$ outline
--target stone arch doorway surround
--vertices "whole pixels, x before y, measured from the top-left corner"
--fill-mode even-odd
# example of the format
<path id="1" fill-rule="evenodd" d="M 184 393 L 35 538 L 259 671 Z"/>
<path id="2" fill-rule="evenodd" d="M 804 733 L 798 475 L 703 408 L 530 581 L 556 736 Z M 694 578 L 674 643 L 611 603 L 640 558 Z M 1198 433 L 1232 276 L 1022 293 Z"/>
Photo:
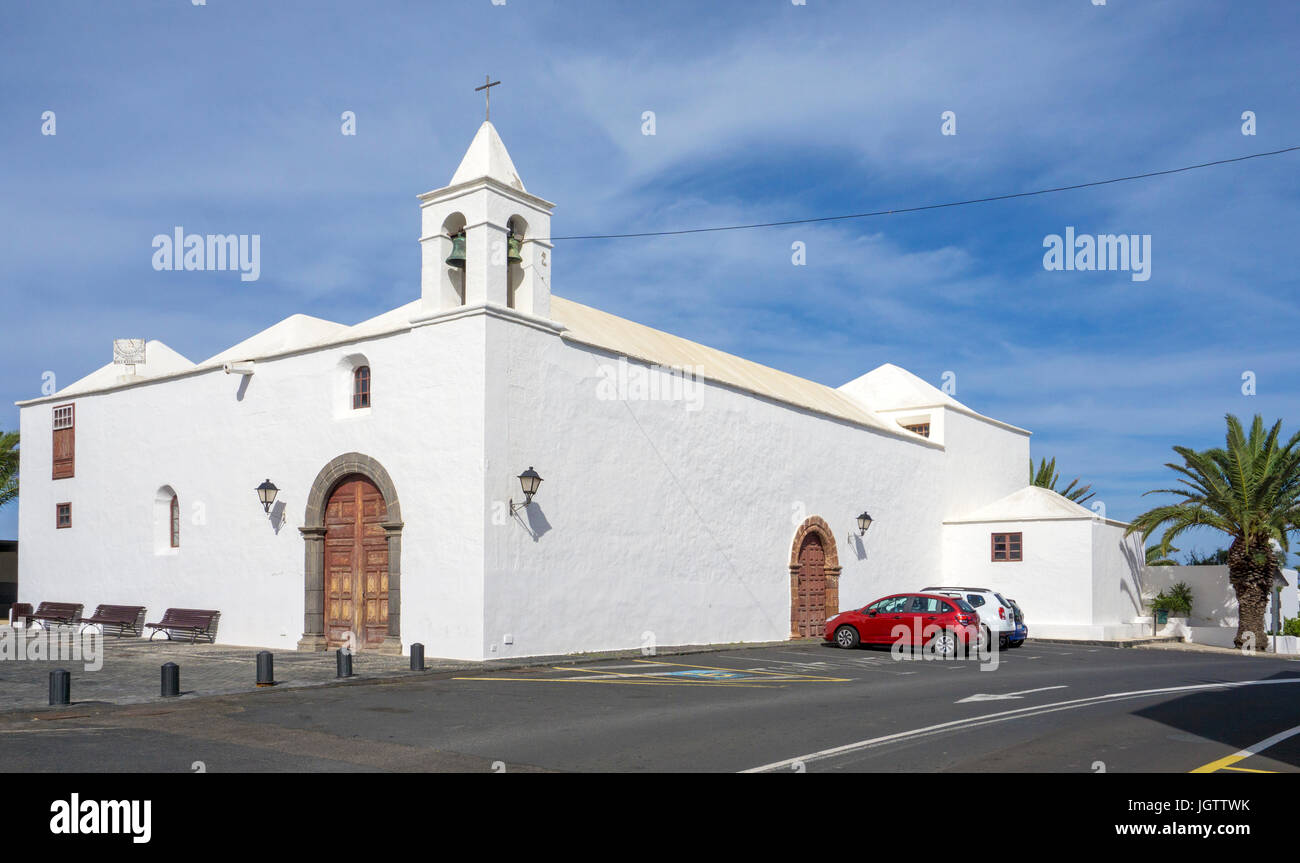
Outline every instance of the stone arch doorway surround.
<path id="1" fill-rule="evenodd" d="M 817 516 L 811 516 L 805 520 L 796 532 L 792 543 L 789 563 L 791 606 L 791 638 L 820 637 L 824 635 L 825 619 L 839 612 L 839 577 L 841 572 L 834 535 L 825 520 Z"/>
<path id="2" fill-rule="evenodd" d="M 313 482 L 308 497 L 301 534 L 305 545 L 305 608 L 303 636 L 298 643 L 298 650 L 323 651 L 327 649 L 324 618 L 326 507 L 330 494 L 344 477 L 359 475 L 369 480 L 382 493 L 386 512 L 385 521 L 381 524 L 387 541 L 388 557 L 388 600 L 387 633 L 378 649 L 382 653 L 401 654 L 400 624 L 401 536 L 403 525 L 398 495 L 388 472 L 376 459 L 357 452 L 351 452 L 336 457 L 323 467 Z"/>

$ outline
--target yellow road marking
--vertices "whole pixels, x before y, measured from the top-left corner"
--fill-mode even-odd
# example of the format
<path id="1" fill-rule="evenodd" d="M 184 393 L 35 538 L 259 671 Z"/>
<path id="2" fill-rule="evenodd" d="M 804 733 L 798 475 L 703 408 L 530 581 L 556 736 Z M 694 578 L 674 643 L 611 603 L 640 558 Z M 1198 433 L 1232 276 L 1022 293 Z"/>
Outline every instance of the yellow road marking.
<path id="1" fill-rule="evenodd" d="M 648 665 L 712 671 L 749 675 L 767 675 L 768 682 L 753 682 L 752 678 L 735 680 L 683 679 L 668 679 L 672 674 L 664 672 L 642 673 L 616 672 L 598 667 L 568 667 L 552 666 L 551 670 L 562 672 L 578 672 L 596 675 L 588 678 L 546 678 L 542 677 L 514 678 L 490 676 L 468 677 L 454 677 L 453 680 L 464 680 L 524 682 L 594 683 L 659 686 L 701 686 L 743 688 L 780 688 L 787 683 L 849 682 L 848 678 L 837 678 L 760 670 L 753 670 L 638 659 L 634 661 Z"/>
<path id="2" fill-rule="evenodd" d="M 821 682 L 848 682 L 852 679 L 810 675 L 800 675 L 774 671 L 741 669 L 672 662 L 664 662 L 648 660 L 633 660 L 650 664 L 721 671 L 733 673 L 756 674 L 764 674 L 788 680 L 795 679 L 802 681 Z"/>
<path id="3" fill-rule="evenodd" d="M 1279 771 L 1272 771 L 1238 767 L 1228 766 L 1222 769 L 1241 772 L 1256 773 L 1276 773 Z"/>
<path id="4" fill-rule="evenodd" d="M 609 678 L 605 679 L 591 678 L 513 678 L 491 677 L 456 677 L 452 680 L 487 681 L 530 682 L 572 683 L 590 683 L 653 686 L 707 686 L 753 688 L 782 688 L 775 683 L 761 684 L 660 681 L 643 679 L 623 679 Z"/>
<path id="5" fill-rule="evenodd" d="M 1212 773 L 1222 769 L 1233 769 L 1245 772 L 1270 772 L 1268 771 L 1253 771 L 1242 768 L 1232 768 L 1231 765 L 1260 753 L 1282 741 L 1300 733 L 1300 724 L 1265 739 L 1253 745 L 1228 756 L 1216 760 L 1190 771 L 1192 773 Z"/>

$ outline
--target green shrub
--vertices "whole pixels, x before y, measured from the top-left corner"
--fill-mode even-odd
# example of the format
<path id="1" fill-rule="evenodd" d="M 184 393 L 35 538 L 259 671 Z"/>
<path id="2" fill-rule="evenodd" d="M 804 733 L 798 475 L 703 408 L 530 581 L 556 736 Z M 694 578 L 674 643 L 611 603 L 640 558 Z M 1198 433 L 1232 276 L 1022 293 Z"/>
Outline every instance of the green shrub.
<path id="1" fill-rule="evenodd" d="M 1175 616 L 1185 617 L 1190 615 L 1193 600 L 1191 588 L 1184 582 L 1178 582 L 1170 587 L 1167 592 L 1163 590 L 1152 600 L 1152 610 L 1157 611 L 1164 610 Z"/>
<path id="2" fill-rule="evenodd" d="M 1282 630 L 1282 634 L 1286 636 L 1300 636 L 1300 618 L 1284 618 L 1284 624 Z"/>

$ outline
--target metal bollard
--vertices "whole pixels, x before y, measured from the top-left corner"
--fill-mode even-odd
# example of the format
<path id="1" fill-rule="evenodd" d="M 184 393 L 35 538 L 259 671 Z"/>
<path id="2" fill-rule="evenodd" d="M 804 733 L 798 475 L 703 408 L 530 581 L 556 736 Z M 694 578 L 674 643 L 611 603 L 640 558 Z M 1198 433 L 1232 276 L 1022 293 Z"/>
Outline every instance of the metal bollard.
<path id="1" fill-rule="evenodd" d="M 425 671 L 424 654 L 424 645 L 420 643 L 412 643 L 410 650 L 410 669 L 413 671 Z"/>
<path id="2" fill-rule="evenodd" d="M 273 654 L 268 651 L 261 651 L 256 655 L 257 663 L 257 676 L 256 685 L 259 687 L 266 687 L 275 685 L 273 669 Z"/>
<path id="3" fill-rule="evenodd" d="M 70 704 L 70 672 L 63 669 L 58 669 L 50 672 L 49 677 L 49 704 L 53 706 Z"/>
<path id="4" fill-rule="evenodd" d="M 353 676 L 352 665 L 352 653 L 345 648 L 341 648 L 336 651 L 337 678 L 344 678 Z"/>
<path id="5" fill-rule="evenodd" d="M 179 682 L 179 666 L 173 662 L 167 662 L 161 666 L 161 697 L 176 697 L 180 695 Z"/>

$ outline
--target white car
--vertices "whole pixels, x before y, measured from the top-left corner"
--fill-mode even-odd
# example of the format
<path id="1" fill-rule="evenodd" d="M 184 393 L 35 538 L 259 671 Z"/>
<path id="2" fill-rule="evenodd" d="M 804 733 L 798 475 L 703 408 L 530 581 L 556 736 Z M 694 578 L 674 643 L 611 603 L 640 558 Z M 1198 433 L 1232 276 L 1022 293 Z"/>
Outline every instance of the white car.
<path id="1" fill-rule="evenodd" d="M 1016 630 L 1015 613 L 1011 603 L 1000 594 L 987 588 L 973 587 L 936 586 L 923 588 L 923 592 L 932 593 L 964 599 L 968 603 L 979 613 L 985 642 L 991 644 L 993 632 L 997 635 L 999 649 L 1006 649 Z"/>

